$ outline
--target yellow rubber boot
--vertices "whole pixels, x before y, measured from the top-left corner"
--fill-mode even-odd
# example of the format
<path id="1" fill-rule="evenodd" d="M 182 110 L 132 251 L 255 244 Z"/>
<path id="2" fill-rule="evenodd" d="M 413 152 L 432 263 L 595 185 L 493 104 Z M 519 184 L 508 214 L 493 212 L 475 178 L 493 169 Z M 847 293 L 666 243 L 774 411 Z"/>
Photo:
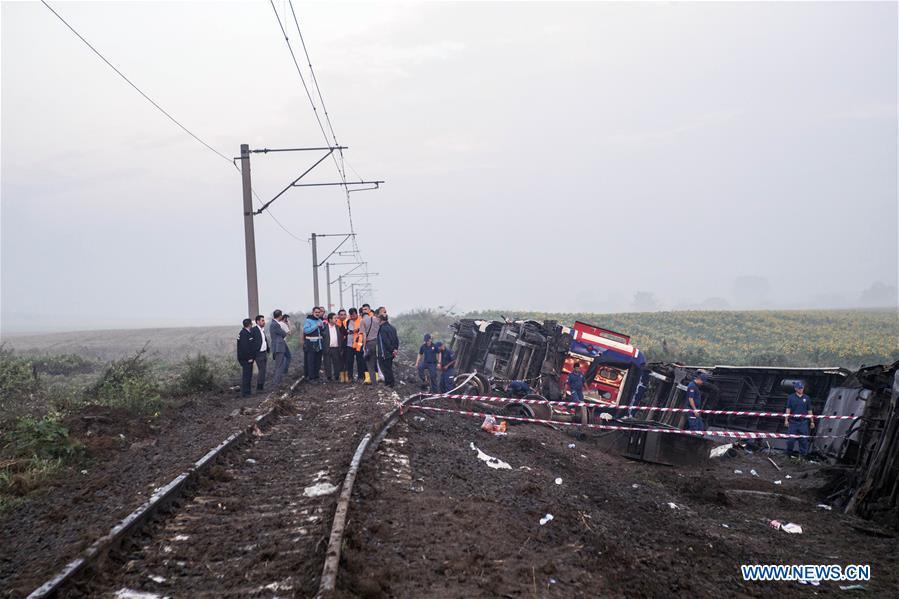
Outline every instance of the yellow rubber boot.
<path id="1" fill-rule="evenodd" d="M 372 382 L 370 374 L 367 370 L 364 374 L 364 379 L 363 384 L 370 385 L 372 384 Z"/>

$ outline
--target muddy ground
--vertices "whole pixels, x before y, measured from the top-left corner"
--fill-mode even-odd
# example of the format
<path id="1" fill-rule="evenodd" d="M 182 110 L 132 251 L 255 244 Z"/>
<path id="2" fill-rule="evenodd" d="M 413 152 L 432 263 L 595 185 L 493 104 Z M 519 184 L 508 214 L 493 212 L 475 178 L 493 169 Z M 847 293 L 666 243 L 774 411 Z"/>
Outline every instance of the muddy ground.
<path id="1" fill-rule="evenodd" d="M 147 499 L 153 489 L 168 482 L 230 434 L 249 424 L 258 413 L 258 407 L 268 393 L 241 399 L 236 391 L 192 396 L 168 408 L 156 419 L 141 418 L 106 408 L 92 407 L 69 418 L 66 423 L 73 438 L 86 446 L 87 454 L 84 462 L 49 479 L 23 496 L 18 504 L 0 514 L 0 597 L 23 597 L 44 582 L 126 515 Z M 294 364 L 282 392 L 300 373 Z"/>
<path id="2" fill-rule="evenodd" d="M 65 592 L 68 597 L 111 597 L 125 593 L 149 593 L 158 597 L 313 597 L 318 587 L 339 488 L 360 438 L 392 408 L 396 397 L 383 387 L 329 384 L 301 386 L 293 397 L 280 403 L 279 417 L 239 449 L 227 453 L 195 487 L 178 500 L 174 510 L 157 516 L 156 520 L 114 552 L 98 574 Z"/>
<path id="3" fill-rule="evenodd" d="M 867 596 L 895 596 L 899 583 L 897 541 L 853 528 L 874 529 L 872 524 L 817 507 L 819 490 L 828 483 L 819 465 L 790 463 L 781 454 L 774 457 L 784 470 L 778 471 L 759 453 L 710 461 L 702 467 L 678 468 L 633 461 L 599 450 L 595 437 L 580 442 L 562 432 L 535 425 L 512 426 L 504 438 L 481 432 L 479 420 L 457 415 L 412 411 L 395 427 L 373 460 L 365 465 L 356 484 L 338 586 L 342 597 L 477 597 L 718 596 L 801 596 L 847 594 L 838 587 L 853 583 L 821 582 L 819 587 L 791 582 L 771 583 L 743 582 L 740 564 L 871 564 L 872 581 L 863 583 Z M 509 463 L 511 469 L 492 469 L 479 459 L 471 443 L 487 454 Z M 801 524 L 803 534 L 789 534 L 768 526 L 773 519 Z M 791 495 L 799 500 L 732 494 L 735 488 Z M 543 526 L 539 521 L 549 513 L 554 517 Z"/>

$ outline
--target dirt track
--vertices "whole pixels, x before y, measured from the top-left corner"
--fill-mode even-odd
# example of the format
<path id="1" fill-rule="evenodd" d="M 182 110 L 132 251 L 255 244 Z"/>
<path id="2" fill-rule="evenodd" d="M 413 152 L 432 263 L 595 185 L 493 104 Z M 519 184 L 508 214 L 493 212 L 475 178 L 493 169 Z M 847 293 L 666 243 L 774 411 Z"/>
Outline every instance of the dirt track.
<path id="1" fill-rule="evenodd" d="M 480 421 L 460 416 L 412 411 L 391 431 L 390 442 L 364 470 L 357 484 L 339 584 L 343 596 L 389 597 L 602 596 L 773 596 L 841 593 L 839 583 L 824 582 L 818 587 L 789 583 L 743 583 L 739 564 L 871 564 L 874 580 L 864 584 L 870 596 L 893 596 L 899 582 L 896 539 L 873 537 L 851 528 L 851 524 L 871 525 L 816 506 L 815 490 L 825 482 L 814 465 L 786 465 L 780 473 L 759 454 L 711 462 L 707 467 L 690 470 L 635 462 L 599 451 L 593 440 L 577 441 L 561 432 L 533 425 L 512 426 L 507 437 L 495 437 L 479 430 Z M 793 495 L 802 501 L 729 495 L 728 489 L 751 489 Z M 510 470 L 488 468 L 469 444 L 473 442 L 481 451 L 510 463 Z M 800 523 L 805 533 L 795 536 L 768 527 L 770 519 Z M 539 522 L 548 512 L 555 518 L 542 527 Z"/>

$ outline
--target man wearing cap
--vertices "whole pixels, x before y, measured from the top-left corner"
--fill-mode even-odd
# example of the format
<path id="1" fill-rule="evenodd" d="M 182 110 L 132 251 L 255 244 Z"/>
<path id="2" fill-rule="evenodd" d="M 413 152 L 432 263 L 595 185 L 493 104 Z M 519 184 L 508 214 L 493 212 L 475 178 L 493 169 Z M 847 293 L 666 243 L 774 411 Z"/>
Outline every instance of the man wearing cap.
<path id="1" fill-rule="evenodd" d="M 691 410 L 688 414 L 688 429 L 694 431 L 705 431 L 705 426 L 699 411 L 702 407 L 700 387 L 708 380 L 708 375 L 703 372 L 697 372 L 694 377 L 693 381 L 688 384 L 686 396 L 686 407 Z"/>
<path id="2" fill-rule="evenodd" d="M 429 373 L 430 392 L 434 393 L 438 393 L 437 361 L 437 351 L 432 341 L 430 334 L 425 334 L 423 338 L 423 343 L 420 347 L 415 365 L 417 369 L 419 378 L 422 384 L 422 388 L 426 388 L 425 370 Z"/>
<path id="3" fill-rule="evenodd" d="M 794 393 L 788 396 L 785 415 L 785 423 L 788 428 L 788 434 L 805 436 L 798 439 L 800 453 L 803 458 L 807 455 L 809 446 L 808 436 L 815 425 L 810 399 L 804 392 L 804 383 L 800 381 L 794 381 Z M 795 438 L 788 438 L 786 450 L 789 457 L 794 457 L 793 450 L 796 440 Z"/>
<path id="4" fill-rule="evenodd" d="M 441 393 L 446 393 L 453 388 L 453 381 L 455 373 L 454 367 L 455 365 L 455 357 L 451 350 L 441 341 L 437 341 L 434 345 L 437 351 L 438 362 L 437 363 L 437 369 L 441 372 L 440 389 Z"/>

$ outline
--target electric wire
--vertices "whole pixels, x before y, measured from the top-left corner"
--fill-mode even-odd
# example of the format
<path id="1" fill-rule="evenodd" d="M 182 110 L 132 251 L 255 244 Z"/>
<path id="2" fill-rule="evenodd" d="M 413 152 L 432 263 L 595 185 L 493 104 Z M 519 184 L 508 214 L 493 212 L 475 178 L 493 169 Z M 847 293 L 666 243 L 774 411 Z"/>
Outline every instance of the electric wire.
<path id="1" fill-rule="evenodd" d="M 42 4 L 48 9 L 77 37 L 98 57 L 147 101 L 176 125 L 196 141 L 221 158 L 234 166 L 240 174 L 240 168 L 230 159 L 194 133 L 151 98 L 114 65 L 88 41 L 49 4 L 45 0 L 41 0 Z M 297 236 L 284 226 L 272 213 L 268 211 L 269 215 L 279 227 L 296 240 L 308 243 L 308 241 Z M 251 190 L 257 202 L 261 204 L 261 200 L 256 192 Z"/>
<path id="2" fill-rule="evenodd" d="M 288 1 L 301 43 L 314 87 L 322 108 L 331 136 L 330 140 L 323 124 L 316 104 L 303 73 L 280 16 L 274 4 L 274 0 L 270 0 L 271 5 L 280 29 L 283 36 L 309 102 L 325 143 L 330 144 L 333 140 L 334 146 L 340 146 L 332 122 L 326 107 L 303 35 L 291 0 Z M 332 154 L 333 161 L 343 184 L 346 199 L 347 211 L 353 249 L 357 259 L 362 261 L 361 254 L 355 233 L 352 211 L 351 192 L 347 184 L 346 169 L 346 163 L 342 151 L 338 149 L 339 159 Z M 353 168 L 352 169 L 361 182 L 362 178 Z"/>

